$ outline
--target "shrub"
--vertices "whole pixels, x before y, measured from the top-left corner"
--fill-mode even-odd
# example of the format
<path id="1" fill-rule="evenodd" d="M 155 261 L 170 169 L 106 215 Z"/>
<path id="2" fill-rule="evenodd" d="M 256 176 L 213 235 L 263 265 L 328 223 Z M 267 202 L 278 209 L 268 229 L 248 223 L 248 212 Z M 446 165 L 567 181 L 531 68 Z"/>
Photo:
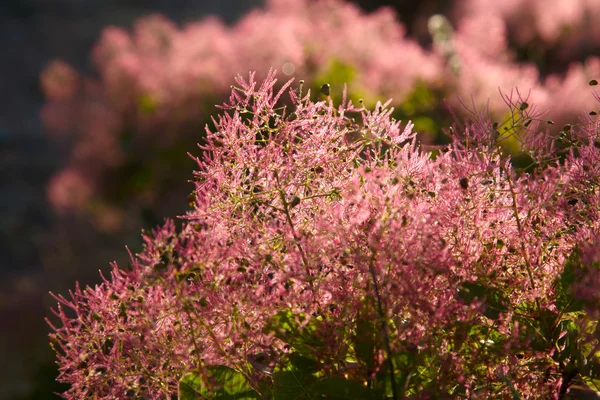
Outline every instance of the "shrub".
<path id="1" fill-rule="evenodd" d="M 48 182 L 47 197 L 56 213 L 56 225 L 41 241 L 45 268 L 61 276 L 75 274 L 91 283 L 89 272 L 105 265 L 88 260 L 90 251 L 97 255 L 96 260 L 123 259 L 116 243 L 136 243 L 138 229 L 155 226 L 166 216 L 175 215 L 185 208 L 185 197 L 192 188 L 188 181 L 193 162 L 181 155 L 204 140 L 203 127 L 210 122 L 211 107 L 227 98 L 232 77 L 249 70 L 267 71 L 274 66 L 286 75 L 302 77 L 315 89 L 329 82 L 334 102 L 339 102 L 343 82 L 351 84 L 354 99 L 363 98 L 365 105 L 373 109 L 378 99 L 393 98 L 394 118 L 414 121 L 421 142 L 440 144 L 450 141 L 440 130 L 452 120 L 445 108 L 446 102 L 460 114 L 463 101 L 471 108 L 487 108 L 492 119 L 500 121 L 508 117 L 506 107 L 500 96 L 489 96 L 499 89 L 506 92 L 517 86 L 542 110 L 553 110 L 545 117 L 562 126 L 597 106 L 590 96 L 581 96 L 585 83 L 600 73 L 600 64 L 595 57 L 572 65 L 564 75 L 548 73 L 536 63 L 522 59 L 513 39 L 515 26 L 539 26 L 512 19 L 521 1 L 491 8 L 484 0 L 470 0 L 468 10 L 453 19 L 455 31 L 446 23 L 433 30 L 434 46 L 422 45 L 405 34 L 406 29 L 386 7 L 368 15 L 342 0 L 269 0 L 264 7 L 250 12 L 230 27 L 214 17 L 180 26 L 157 14 L 136 20 L 131 30 L 107 26 L 90 56 L 97 77 L 86 76 L 59 61 L 50 64 L 41 77 L 47 100 L 41 113 L 47 131 L 65 154 L 64 163 Z M 508 139 L 501 144 L 506 151 L 519 151 L 519 142 Z M 451 9 L 459 10 L 464 2 L 454 2 Z M 540 21 L 539 13 L 530 14 L 535 21 Z M 588 41 L 597 42 L 591 34 Z"/>
<path id="2" fill-rule="evenodd" d="M 292 82 L 277 90 L 273 71 L 260 84 L 252 73 L 248 79 L 239 78 L 207 138 L 194 180 L 193 209 L 183 217 L 181 227 L 170 221 L 145 236 L 145 249 L 125 268 L 115 267 L 101 285 L 73 291 L 70 298 L 60 296 L 51 338 L 60 364 L 60 381 L 72 384 L 65 398 L 287 398 L 380 399 L 384 398 L 561 397 L 575 381 L 600 386 L 598 318 L 600 307 L 597 292 L 580 290 L 600 276 L 597 266 L 600 170 L 599 127 L 596 118 L 568 128 L 559 140 L 537 129 L 538 116 L 524 98 L 505 96 L 513 114 L 504 129 L 478 115 L 451 130 L 452 143 L 432 154 L 420 147 L 410 124 L 404 125 L 392 118 L 389 102 L 370 109 L 348 102 L 345 90 L 338 106 L 331 100 L 313 102 L 300 84 L 289 91 L 290 102 L 281 101 Z M 531 166 L 517 171 L 499 144 L 517 134 Z"/>

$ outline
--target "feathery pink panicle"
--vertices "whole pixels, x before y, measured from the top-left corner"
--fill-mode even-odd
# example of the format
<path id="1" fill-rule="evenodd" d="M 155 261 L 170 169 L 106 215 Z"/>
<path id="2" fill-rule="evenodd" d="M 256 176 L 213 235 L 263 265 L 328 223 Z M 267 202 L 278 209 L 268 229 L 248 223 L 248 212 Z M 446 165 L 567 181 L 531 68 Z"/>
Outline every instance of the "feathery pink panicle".
<path id="1" fill-rule="evenodd" d="M 589 242 L 598 234 L 599 152 L 593 141 L 598 135 L 597 124 L 572 130 L 580 145 L 559 163 L 553 145 L 537 145 L 531 156 L 540 166 L 532 173 L 517 173 L 502 152 L 491 123 L 480 114 L 453 131 L 452 143 L 435 158 L 420 148 L 410 125 L 392 119 L 388 101 L 370 110 L 345 101 L 336 107 L 331 100 L 315 102 L 288 82 L 279 88 L 272 70 L 262 82 L 239 77 L 212 130 L 208 130 L 203 156 L 196 159 L 194 206 L 178 230 L 172 221 L 144 236 L 145 246 L 127 271 L 118 268 L 99 286 L 73 292 L 71 301 L 58 295 L 60 326 L 53 325 L 62 380 L 72 384 L 66 399 L 139 397 L 162 398 L 176 394 L 177 381 L 188 371 L 203 371 L 207 365 L 226 365 L 244 373 L 254 387 L 272 368 L 284 362 L 288 344 L 269 328 L 277 313 L 291 311 L 300 327 L 317 323 L 314 335 L 324 344 L 302 354 L 323 361 L 323 374 L 341 375 L 358 320 L 386 321 L 384 334 L 391 354 L 414 352 L 436 364 L 436 375 L 418 374 L 406 386 L 419 396 L 433 390 L 449 395 L 462 383 L 465 396 L 509 396 L 513 389 L 527 397 L 550 396 L 561 383 L 560 373 L 549 373 L 548 364 L 557 369 L 553 346 L 527 350 L 534 338 L 523 312 L 555 313 L 555 283 L 570 252 L 578 243 Z M 370 369 L 360 363 L 353 378 L 362 383 L 386 368 L 383 344 Z M 515 113 L 532 118 L 522 99 L 505 99 Z M 267 354 L 270 367 L 255 368 L 249 360 L 258 353 Z M 534 143 L 553 140 L 532 128 L 524 136 Z M 499 295 L 494 306 L 470 292 L 483 287 L 487 295 Z M 281 97 L 289 93 L 291 101 L 281 106 Z M 465 326 L 472 333 L 458 340 Z"/>

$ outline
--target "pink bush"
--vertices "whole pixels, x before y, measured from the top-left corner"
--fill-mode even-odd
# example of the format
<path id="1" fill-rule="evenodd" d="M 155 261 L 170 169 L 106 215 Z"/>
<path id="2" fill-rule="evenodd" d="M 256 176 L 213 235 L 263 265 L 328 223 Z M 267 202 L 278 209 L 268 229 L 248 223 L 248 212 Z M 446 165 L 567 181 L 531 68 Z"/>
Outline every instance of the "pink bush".
<path id="1" fill-rule="evenodd" d="M 95 288 L 77 289 L 70 300 L 59 297 L 61 304 L 76 310 L 56 309 L 61 320 L 54 337 L 63 381 L 73 384 L 67 398 L 165 397 L 176 393 L 181 376 L 217 363 L 242 371 L 257 390 L 271 370 L 287 363 L 291 339 L 272 327 L 282 313 L 290 312 L 303 330 L 316 329 L 316 338 L 325 345 L 310 352 L 312 359 L 329 361 L 321 367 L 325 376 L 345 376 L 369 384 L 386 373 L 390 358 L 402 373 L 407 397 L 509 396 L 513 388 L 527 397 L 559 395 L 571 385 L 565 365 L 587 361 L 582 377 L 598 362 L 595 354 L 577 359 L 579 342 L 587 351 L 597 345 L 597 337 L 589 333 L 598 317 L 598 300 L 588 287 L 598 280 L 588 261 L 574 290 L 561 283 L 579 248 L 582 260 L 592 259 L 598 231 L 597 122 L 588 118 L 575 125 L 576 119 L 599 107 L 585 86 L 600 73 L 597 58 L 573 64 L 565 75 L 543 73 L 531 62 L 519 62 L 514 46 L 515 19 L 499 7 L 475 7 L 455 19 L 456 27 L 434 40 L 433 50 L 419 47 L 387 8 L 368 15 L 341 1 L 272 0 L 231 27 L 213 18 L 180 27 L 158 15 L 138 20 L 131 31 L 107 27 L 92 55 L 98 78 L 83 77 L 62 61 L 51 64 L 41 78 L 48 101 L 41 114 L 49 132 L 61 146 L 73 146 L 64 168 L 51 180 L 47 196 L 62 217 L 56 238 L 81 252 L 80 260 L 67 260 L 77 267 L 105 259 L 106 236 L 115 241 L 153 218 L 179 214 L 191 187 L 185 150 L 199 156 L 196 189 L 186 200 L 195 206 L 180 229 L 170 222 L 146 236 L 146 247 L 127 270 L 114 267 L 111 277 Z M 285 97 L 276 108 L 270 88 L 280 89 L 269 77 L 260 90 L 239 82 L 225 115 L 211 125 L 212 106 L 227 97 L 233 75 L 251 69 L 262 71 L 252 82 L 257 86 L 272 65 L 287 75 L 306 79 L 305 88 L 332 83 L 332 101 L 341 106 Z M 433 159 L 419 143 L 409 126 L 401 130 L 392 117 L 426 118 L 437 129 L 445 118 L 439 109 L 445 99 L 461 114 L 460 98 L 471 109 L 486 110 L 498 126 L 478 115 L 473 122 L 454 130 L 452 144 Z M 390 348 L 387 352 L 381 331 L 375 335 L 376 348 L 371 359 L 348 363 L 362 320 L 379 321 L 378 302 L 383 306 Z M 599 42 L 592 36 L 554 37 L 548 46 L 584 46 Z M 351 84 L 353 100 L 362 99 L 371 112 L 340 101 L 342 82 Z M 438 369 L 435 376 L 424 364 L 417 375 L 402 363 L 416 355 Z M 563 289 L 584 297 L 580 310 L 566 305 Z M 58 271 L 68 263 L 51 243 L 52 271 Z M 514 171 L 506 152 L 526 160 L 527 173 Z M 510 92 L 516 86 L 525 98 L 508 98 L 509 108 L 495 92 Z M 394 115 L 376 105 L 377 99 L 393 97 Z M 574 127 L 558 137 L 537 130 L 560 129 L 568 122 Z M 541 37 L 542 27 L 518 20 L 518 24 L 534 29 L 533 37 Z M 206 122 L 213 128 L 207 143 L 203 131 Z M 538 125 L 542 118 L 555 120 L 557 126 Z M 204 144 L 206 152 L 194 150 L 197 142 Z M 548 333 L 539 326 L 554 326 Z"/>
<path id="2" fill-rule="evenodd" d="M 566 365 L 576 365 L 585 380 L 596 373 L 583 366 L 599 364 L 597 352 L 580 359 L 578 349 L 598 348 L 598 336 L 576 336 L 596 323 L 570 304 L 564 265 L 577 247 L 593 241 L 598 236 L 600 171 L 599 126 L 595 119 L 569 130 L 569 147 L 537 129 L 532 108 L 518 98 L 505 99 L 513 112 L 513 128 L 501 133 L 482 116 L 453 129 L 452 142 L 435 157 L 419 147 L 410 123 L 403 126 L 391 117 L 393 110 L 380 102 L 371 110 L 353 105 L 345 96 L 338 107 L 331 101 L 312 102 L 299 85 L 289 91 L 291 102 L 282 101 L 290 82 L 277 91 L 273 72 L 262 82 L 239 78 L 213 129 L 209 130 L 194 180 L 193 209 L 187 213 L 180 228 L 170 221 L 145 236 L 145 248 L 126 270 L 115 265 L 110 277 L 97 287 L 77 288 L 69 299 L 57 295 L 59 324 L 51 336 L 58 356 L 61 381 L 72 383 L 65 398 L 168 398 L 177 394 L 178 380 L 188 372 L 197 371 L 204 381 L 208 365 L 225 365 L 240 372 L 260 394 L 292 355 L 298 353 L 317 363 L 321 376 L 344 376 L 369 387 L 394 364 L 392 378 L 399 380 L 392 396 L 473 398 L 506 397 L 519 393 L 523 398 L 558 398 L 571 384 Z M 524 125 L 519 137 L 536 167 L 527 172 L 516 172 L 499 144 Z M 600 306 L 590 292 L 586 311 L 596 319 Z M 589 259 L 596 250 L 583 250 Z"/>

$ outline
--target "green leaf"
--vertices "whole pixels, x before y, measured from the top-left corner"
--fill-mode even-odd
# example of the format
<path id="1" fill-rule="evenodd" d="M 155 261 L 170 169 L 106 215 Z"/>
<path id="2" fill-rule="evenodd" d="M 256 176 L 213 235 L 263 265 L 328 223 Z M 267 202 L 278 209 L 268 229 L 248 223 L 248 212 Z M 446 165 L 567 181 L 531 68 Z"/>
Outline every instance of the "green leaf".
<path id="1" fill-rule="evenodd" d="M 565 263 L 563 271 L 555 282 L 556 304 L 557 309 L 566 312 L 583 311 L 584 302 L 580 300 L 575 300 L 574 295 L 575 291 L 573 286 L 581 282 L 582 276 L 583 276 L 579 250 L 575 249 Z"/>
<path id="2" fill-rule="evenodd" d="M 577 359 L 581 358 L 577 343 L 580 331 L 579 326 L 572 318 L 571 314 L 566 314 L 564 318 L 558 323 L 555 335 L 555 346 L 558 350 L 553 357 L 556 361 L 563 362 L 572 359 Z M 566 332 L 565 335 L 561 333 Z"/>
<path id="3" fill-rule="evenodd" d="M 312 318 L 301 330 L 299 322 L 309 317 L 301 314 L 297 315 L 288 310 L 278 312 L 270 321 L 266 328 L 267 332 L 273 332 L 277 338 L 287 343 L 291 346 L 299 353 L 306 356 L 314 354 L 317 349 L 326 347 L 325 343 L 317 336 L 317 325 L 319 322 L 316 318 Z"/>
<path id="4" fill-rule="evenodd" d="M 545 340 L 549 342 L 553 342 L 557 333 L 559 333 L 556 328 L 558 321 L 558 314 L 551 310 L 547 309 L 541 309 L 537 313 L 538 326 Z"/>
<path id="5" fill-rule="evenodd" d="M 594 387 L 600 390 L 600 359 L 591 359 L 586 361 L 586 363 L 580 367 L 580 372 L 583 378 L 589 381 L 594 382 Z"/>
<path id="6" fill-rule="evenodd" d="M 158 104 L 155 99 L 154 97 L 149 94 L 142 94 L 138 99 L 138 108 L 142 113 L 146 114 L 150 114 L 154 113 L 157 109 L 158 108 Z"/>
<path id="7" fill-rule="evenodd" d="M 294 353 L 289 354 L 288 358 L 292 366 L 296 369 L 300 371 L 305 372 L 310 374 L 315 373 L 321 370 L 321 363 L 316 360 L 312 359 L 313 358 L 306 357 L 296 352 L 292 352 Z"/>
<path id="8" fill-rule="evenodd" d="M 179 382 L 179 389 L 178 400 L 184 400 L 215 399 L 226 400 L 242 400 L 261 399 L 258 393 L 254 391 L 242 374 L 228 367 L 217 365 L 207 367 L 207 373 L 209 384 L 203 381 L 199 373 L 195 372 L 188 373 L 181 378 Z"/>
<path id="9" fill-rule="evenodd" d="M 327 399 L 336 400 L 354 400 L 358 399 L 365 400 L 381 400 L 385 398 L 383 391 L 368 388 L 358 382 L 346 379 L 341 376 L 331 376 L 320 380 L 314 384 L 308 389 L 313 396 L 323 396 Z"/>
<path id="10" fill-rule="evenodd" d="M 272 377 L 272 381 L 267 384 L 268 387 L 264 394 L 263 398 L 271 400 L 284 400 L 305 399 L 308 394 L 308 389 L 317 379 L 316 375 L 322 368 L 321 363 L 318 361 L 295 352 L 287 354 L 286 361 L 283 367 L 275 371 Z"/>
<path id="11" fill-rule="evenodd" d="M 377 345 L 376 340 L 378 332 L 375 319 L 369 318 L 369 314 L 364 313 L 357 322 L 356 329 L 356 333 L 354 337 L 354 346 L 357 359 L 366 366 L 367 371 L 372 372 L 374 367 L 375 356 L 377 349 Z"/>
<path id="12" fill-rule="evenodd" d="M 299 370 L 294 368 L 289 370 L 276 372 L 273 376 L 273 381 L 272 400 L 286 400 L 305 399 L 309 393 L 308 389 L 318 378 L 304 370 Z"/>
<path id="13" fill-rule="evenodd" d="M 313 87 L 316 89 L 322 94 L 326 96 L 332 96 L 335 104 L 342 98 L 338 95 L 343 91 L 339 90 L 332 90 L 330 89 L 341 88 L 346 83 L 350 84 L 355 79 L 357 72 L 354 67 L 339 59 L 331 58 L 327 66 L 316 74 L 313 78 L 313 82 L 327 82 L 325 85 Z M 355 93 L 356 97 L 360 97 L 359 93 Z"/>
<path id="14" fill-rule="evenodd" d="M 460 298 L 468 305 L 477 300 L 482 302 L 484 306 L 483 315 L 494 320 L 499 318 L 501 312 L 505 312 L 508 311 L 508 300 L 502 291 L 490 285 L 480 282 L 475 282 L 465 281 L 460 286 L 458 292 Z"/>
<path id="15" fill-rule="evenodd" d="M 419 365 L 419 359 L 420 355 L 417 346 L 405 345 L 403 351 L 396 350 L 393 355 L 395 368 L 394 373 L 396 387 L 403 395 L 407 395 L 406 390 L 410 390 L 411 387 L 418 386 L 424 382 L 417 372 Z M 385 388 L 387 396 L 392 394 L 392 387 L 389 375 L 390 361 L 386 360 L 383 364 L 377 376 L 378 382 L 384 384 L 379 386 Z M 424 361 L 430 368 L 435 369 L 434 360 L 429 359 Z"/>
<path id="16" fill-rule="evenodd" d="M 452 337 L 453 341 L 453 351 L 459 351 L 467 338 L 469 333 L 470 325 L 465 322 L 457 321 L 454 332 Z"/>

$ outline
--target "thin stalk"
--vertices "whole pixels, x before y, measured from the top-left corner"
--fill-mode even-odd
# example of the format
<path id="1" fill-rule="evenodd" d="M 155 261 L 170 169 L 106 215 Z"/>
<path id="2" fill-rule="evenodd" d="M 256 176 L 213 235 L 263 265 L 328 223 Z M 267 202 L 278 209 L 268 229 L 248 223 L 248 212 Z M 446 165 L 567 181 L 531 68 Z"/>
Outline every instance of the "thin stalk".
<path id="1" fill-rule="evenodd" d="M 285 193 L 282 188 L 280 191 L 280 197 L 284 208 L 283 210 L 286 217 L 286 220 L 291 229 L 294 238 L 294 242 L 300 253 L 311 287 L 313 286 L 313 284 L 310 273 L 308 259 L 302 246 L 300 243 L 300 239 L 296 232 L 290 213 L 290 209 L 289 204 L 285 198 Z M 275 171 L 274 176 L 279 186 L 280 185 L 278 175 Z"/>
<path id="2" fill-rule="evenodd" d="M 384 311 L 381 297 L 378 283 L 373 263 L 374 263 L 375 253 L 374 250 L 369 265 L 369 271 L 373 282 L 378 312 L 380 319 L 381 327 L 383 334 L 384 342 L 389 362 L 389 371 L 390 375 L 393 400 L 398 400 L 394 370 L 393 355 L 390 343 L 386 318 Z"/>
<path id="3" fill-rule="evenodd" d="M 514 186 L 509 172 L 505 170 L 506 176 L 507 181 L 509 185 L 509 191 L 511 195 L 512 201 L 512 206 L 519 234 L 519 238 L 521 250 L 526 266 L 526 270 L 529 278 L 530 284 L 532 289 L 535 289 L 535 285 L 532 268 L 530 263 L 523 236 L 522 224 L 519 216 L 517 204 L 516 194 L 514 190 Z M 536 305 L 540 311 L 540 306 L 539 301 L 536 297 Z"/>

